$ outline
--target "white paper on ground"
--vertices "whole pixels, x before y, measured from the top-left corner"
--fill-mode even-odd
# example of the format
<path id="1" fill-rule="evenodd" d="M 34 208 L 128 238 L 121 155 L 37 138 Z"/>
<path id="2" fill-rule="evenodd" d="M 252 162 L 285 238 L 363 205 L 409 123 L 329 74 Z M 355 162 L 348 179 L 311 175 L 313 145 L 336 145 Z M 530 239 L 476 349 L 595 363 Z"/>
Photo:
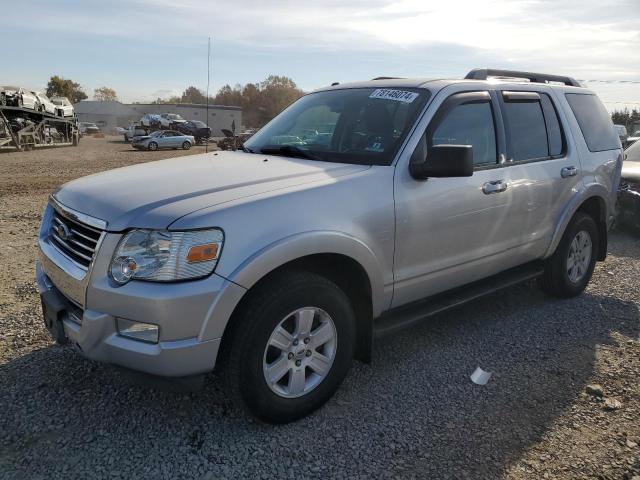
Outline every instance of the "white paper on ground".
<path id="1" fill-rule="evenodd" d="M 492 372 L 487 372 L 479 367 L 477 367 L 470 377 L 473 382 L 479 385 L 486 385 L 492 376 Z"/>

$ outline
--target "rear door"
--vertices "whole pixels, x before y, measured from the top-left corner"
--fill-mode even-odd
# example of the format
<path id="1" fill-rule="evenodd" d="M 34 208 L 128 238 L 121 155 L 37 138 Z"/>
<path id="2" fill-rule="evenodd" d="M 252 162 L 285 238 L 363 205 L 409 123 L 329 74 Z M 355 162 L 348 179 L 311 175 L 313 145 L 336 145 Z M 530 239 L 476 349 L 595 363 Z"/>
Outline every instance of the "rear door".
<path id="1" fill-rule="evenodd" d="M 172 134 L 171 141 L 171 145 L 174 147 L 181 147 L 183 140 L 184 142 L 184 138 L 182 134 L 176 131 L 171 131 L 170 133 Z"/>
<path id="2" fill-rule="evenodd" d="M 515 254 L 519 263 L 537 259 L 544 255 L 550 243 L 559 218 L 577 189 L 580 178 L 580 165 L 578 153 L 567 141 L 567 129 L 549 89 L 545 87 L 520 89 L 503 85 L 497 92 L 505 127 L 507 152 L 505 166 L 511 179 L 512 201 L 509 215 L 518 228 L 518 250 Z"/>

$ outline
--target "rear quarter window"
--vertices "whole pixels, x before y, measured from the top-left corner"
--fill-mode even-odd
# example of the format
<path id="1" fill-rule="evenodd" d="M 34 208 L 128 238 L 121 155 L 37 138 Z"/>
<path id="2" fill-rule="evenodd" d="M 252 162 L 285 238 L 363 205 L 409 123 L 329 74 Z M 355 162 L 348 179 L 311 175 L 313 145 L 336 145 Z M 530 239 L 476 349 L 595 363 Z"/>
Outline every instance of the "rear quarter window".
<path id="1" fill-rule="evenodd" d="M 589 150 L 592 152 L 611 150 L 621 148 L 620 140 L 614 129 L 611 119 L 603 104 L 599 100 L 596 95 L 590 94 L 575 94 L 567 93 L 565 95 L 572 111 L 578 123 Z"/>

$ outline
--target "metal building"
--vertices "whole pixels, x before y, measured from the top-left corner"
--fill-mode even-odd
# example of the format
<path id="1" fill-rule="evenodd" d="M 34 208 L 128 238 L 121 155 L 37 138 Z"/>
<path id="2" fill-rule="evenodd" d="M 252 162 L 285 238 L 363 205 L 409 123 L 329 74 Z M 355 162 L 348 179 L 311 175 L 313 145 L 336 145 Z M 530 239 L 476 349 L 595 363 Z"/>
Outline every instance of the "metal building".
<path id="1" fill-rule="evenodd" d="M 131 123 L 139 121 L 144 114 L 176 113 L 188 120 L 200 120 L 207 124 L 206 105 L 194 104 L 143 104 L 139 103 L 125 104 L 116 101 L 106 102 L 85 100 L 74 105 L 76 114 L 80 122 L 89 122 L 96 123 L 105 133 L 113 133 L 117 127 L 128 127 Z M 232 125 L 236 125 L 236 131 L 240 132 L 242 124 L 242 111 L 240 107 L 232 106 L 209 105 L 209 120 L 208 124 L 212 130 L 212 136 L 217 137 L 224 136 L 221 129 L 232 129 Z"/>

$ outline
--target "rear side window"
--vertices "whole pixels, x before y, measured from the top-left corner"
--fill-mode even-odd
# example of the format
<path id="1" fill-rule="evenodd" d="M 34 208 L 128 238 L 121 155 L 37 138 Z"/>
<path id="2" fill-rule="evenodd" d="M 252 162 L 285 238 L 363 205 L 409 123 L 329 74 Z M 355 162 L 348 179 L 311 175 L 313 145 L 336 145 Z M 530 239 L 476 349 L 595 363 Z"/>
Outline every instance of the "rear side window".
<path id="1" fill-rule="evenodd" d="M 566 93 L 566 97 L 579 125 L 589 150 L 595 152 L 621 148 L 620 140 L 613 127 L 613 124 L 609 115 L 604 106 L 594 94 L 572 94 Z"/>
<path id="2" fill-rule="evenodd" d="M 513 161 L 532 160 L 530 159 L 544 158 L 549 156 L 548 142 L 545 121 L 542 108 L 540 101 L 536 99 L 535 101 L 526 100 L 522 101 L 518 100 L 509 100 L 505 101 L 504 108 L 509 136 L 510 142 L 510 156 Z"/>
<path id="3" fill-rule="evenodd" d="M 565 150 L 565 141 L 564 136 L 557 113 L 552 101 L 547 94 L 540 93 L 540 99 L 545 118 L 547 130 L 549 155 L 553 157 L 559 156 L 563 154 Z"/>

